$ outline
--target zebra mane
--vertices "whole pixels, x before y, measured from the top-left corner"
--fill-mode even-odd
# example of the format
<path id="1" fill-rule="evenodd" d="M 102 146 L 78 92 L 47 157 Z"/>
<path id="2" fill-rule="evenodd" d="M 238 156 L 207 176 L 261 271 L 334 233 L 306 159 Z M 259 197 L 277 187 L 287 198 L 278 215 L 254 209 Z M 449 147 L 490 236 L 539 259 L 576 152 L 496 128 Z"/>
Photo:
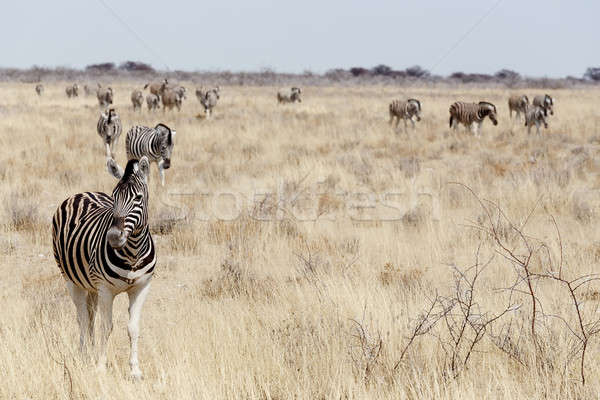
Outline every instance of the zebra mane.
<path id="1" fill-rule="evenodd" d="M 523 101 L 524 99 L 526 103 L 529 104 L 529 100 L 527 96 L 525 95 L 522 96 Z"/>
<path id="2" fill-rule="evenodd" d="M 129 160 L 126 166 L 125 170 L 121 179 L 121 182 L 127 182 L 133 173 L 134 174 L 137 170 L 137 165 L 139 161 L 136 159 L 132 159 L 130 160 Z"/>
<path id="3" fill-rule="evenodd" d="M 496 106 L 494 104 L 486 101 L 480 101 L 479 103 L 480 107 L 482 105 L 487 105 L 492 107 L 495 113 L 496 111 L 497 113 Z"/>

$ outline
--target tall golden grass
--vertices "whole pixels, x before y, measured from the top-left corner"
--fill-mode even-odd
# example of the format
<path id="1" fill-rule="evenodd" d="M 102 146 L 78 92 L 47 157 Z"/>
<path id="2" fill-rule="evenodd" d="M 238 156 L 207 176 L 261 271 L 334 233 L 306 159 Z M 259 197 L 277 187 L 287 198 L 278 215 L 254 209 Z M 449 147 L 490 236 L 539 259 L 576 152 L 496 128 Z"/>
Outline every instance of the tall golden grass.
<path id="1" fill-rule="evenodd" d="M 303 103 L 278 107 L 273 87 L 224 87 L 212 120 L 197 118 L 201 105 L 190 95 L 181 112 L 133 113 L 129 99 L 134 83 L 115 83 L 115 106 L 125 126 L 116 161 L 125 165 L 124 135 L 130 125 L 164 123 L 178 130 L 174 152 L 164 189 L 153 165 L 150 186 L 150 216 L 159 259 L 151 292 L 143 311 L 139 360 L 146 377 L 137 383 L 128 379 L 127 296 L 117 296 L 107 373 L 97 374 L 93 362 L 79 353 L 75 310 L 52 256 L 50 219 L 60 201 L 80 191 L 111 191 L 116 182 L 106 171 L 103 145 L 95 130 L 99 111 L 95 97 L 65 98 L 65 83 L 47 86 L 43 97 L 36 96 L 33 84 L 0 84 L 0 169 L 2 201 L 0 235 L 0 398 L 63 399 L 332 398 L 462 398 L 595 398 L 600 390 L 598 360 L 600 347 L 592 334 L 583 365 L 587 383 L 582 385 L 577 319 L 568 289 L 542 278 L 533 283 L 542 310 L 537 313 L 535 339 L 530 332 L 531 301 L 527 293 L 507 289 L 520 271 L 485 229 L 496 229 L 498 239 L 515 252 L 526 255 L 525 237 L 541 249 L 531 260 L 530 273 L 545 274 L 563 261 L 564 276 L 573 278 L 598 272 L 600 234 L 597 229 L 600 137 L 599 89 L 555 90 L 556 110 L 542 136 L 528 136 L 522 122 L 510 122 L 506 103 L 509 90 L 438 87 L 303 87 Z M 464 340 L 469 346 L 476 323 L 512 305 L 507 314 L 487 328 L 467 359 L 459 347 L 460 367 L 450 365 L 453 347 L 447 317 L 411 342 L 411 334 L 437 294 L 441 300 L 475 299 Z M 486 99 L 498 105 L 499 126 L 484 123 L 481 139 L 448 129 L 448 106 L 456 100 L 477 101 Z M 387 123 L 387 107 L 391 98 L 411 96 L 423 101 L 423 117 L 416 130 L 394 132 Z M 595 321 L 600 287 L 593 279 L 576 291 L 585 321 Z M 476 290 L 456 289 L 457 273 L 477 263 L 482 268 Z M 466 184 L 492 210 L 491 220 L 470 191 L 451 182 Z M 457 307 L 451 317 L 462 321 Z M 531 97 L 540 90 L 523 90 Z M 183 82 L 191 94 L 194 84 Z"/>

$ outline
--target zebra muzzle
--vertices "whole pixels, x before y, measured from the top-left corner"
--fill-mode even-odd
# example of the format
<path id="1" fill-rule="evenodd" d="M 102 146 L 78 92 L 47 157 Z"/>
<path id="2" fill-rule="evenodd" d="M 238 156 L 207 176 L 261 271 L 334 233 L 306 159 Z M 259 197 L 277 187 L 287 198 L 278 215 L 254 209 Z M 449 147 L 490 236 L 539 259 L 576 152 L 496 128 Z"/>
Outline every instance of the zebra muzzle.
<path id="1" fill-rule="evenodd" d="M 116 248 L 122 248 L 126 244 L 129 234 L 125 231 L 124 226 L 124 221 L 115 218 L 115 219 L 112 225 L 109 229 L 106 236 L 108 242 L 111 247 Z"/>

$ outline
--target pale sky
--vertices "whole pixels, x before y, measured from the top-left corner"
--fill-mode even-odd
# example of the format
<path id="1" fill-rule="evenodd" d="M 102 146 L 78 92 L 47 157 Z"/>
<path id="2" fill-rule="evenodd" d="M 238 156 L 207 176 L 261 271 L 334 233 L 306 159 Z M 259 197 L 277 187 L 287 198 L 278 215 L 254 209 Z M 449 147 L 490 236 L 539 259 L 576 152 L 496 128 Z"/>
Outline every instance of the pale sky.
<path id="1" fill-rule="evenodd" d="M 588 66 L 600 66 L 600 0 L 432 0 L 428 1 L 372 0 L 218 0 L 204 1 L 182 0 L 21 0 L 4 2 L 2 6 L 3 21 L 0 25 L 0 67 L 56 66 L 81 67 L 96 62 L 135 60 L 149 63 L 158 69 L 204 70 L 256 71 L 267 67 L 279 72 L 301 72 L 307 69 L 321 73 L 331 68 L 370 67 L 383 63 L 397 70 L 418 64 L 436 74 L 446 75 L 455 71 L 493 73 L 503 68 L 509 68 L 528 76 L 562 77 L 568 75 L 581 76 Z M 106 3 L 142 40 L 125 27 L 114 15 L 102 5 Z M 458 44 L 459 39 L 470 29 L 474 29 Z M 489 13 L 481 23 L 476 23 Z"/>

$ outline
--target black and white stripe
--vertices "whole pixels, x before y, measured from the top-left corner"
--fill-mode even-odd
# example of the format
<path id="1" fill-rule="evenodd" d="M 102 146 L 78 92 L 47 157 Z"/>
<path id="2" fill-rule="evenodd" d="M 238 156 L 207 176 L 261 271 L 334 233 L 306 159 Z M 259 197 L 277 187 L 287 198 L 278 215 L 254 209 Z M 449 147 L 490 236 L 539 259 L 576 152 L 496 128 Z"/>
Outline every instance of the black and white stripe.
<path id="1" fill-rule="evenodd" d="M 539 106 L 532 106 L 528 106 L 525 115 L 525 125 L 528 129 L 528 134 L 530 134 L 532 126 L 536 126 L 536 132 L 539 136 L 540 132 L 540 126 L 543 125 L 546 129 L 548 128 L 547 117 L 548 113 L 547 109 Z"/>
<path id="2" fill-rule="evenodd" d="M 158 167 L 161 179 L 161 183 L 164 187 L 165 181 L 164 170 L 170 168 L 171 156 L 173 150 L 176 131 L 161 123 L 152 128 L 143 126 L 134 126 L 128 132 L 126 138 L 126 150 L 128 159 L 137 159 L 146 156 L 150 162 L 156 162 Z"/>
<path id="3" fill-rule="evenodd" d="M 532 103 L 534 107 L 535 106 L 541 107 L 543 108 L 552 115 L 554 115 L 553 107 L 554 103 L 554 99 L 550 96 L 547 94 L 543 95 L 539 95 L 535 96 Z"/>
<path id="4" fill-rule="evenodd" d="M 112 311 L 114 296 L 125 291 L 129 297 L 129 318 L 128 329 L 131 347 L 130 362 L 132 377 L 141 377 L 137 354 L 141 309 L 149 289 L 156 262 L 155 247 L 148 226 L 148 193 L 147 182 L 149 163 L 147 158 L 129 161 L 123 175 L 110 196 L 100 192 L 89 192 L 77 194 L 66 199 L 58 208 L 53 218 L 53 253 L 58 266 L 61 271 L 76 307 L 80 331 L 80 344 L 82 348 L 93 343 L 94 321 L 97 310 L 101 321 L 99 368 L 105 368 L 107 342 L 112 330 Z"/>
<path id="5" fill-rule="evenodd" d="M 498 125 L 496 107 L 491 103 L 483 101 L 477 103 L 456 102 L 451 105 L 449 110 L 450 114 L 449 125 L 456 130 L 459 123 L 463 124 L 466 127 L 470 127 L 474 134 L 478 135 L 482 124 L 486 116 L 490 118 L 494 125 Z"/>
<path id="6" fill-rule="evenodd" d="M 415 128 L 415 118 L 417 122 L 421 120 L 421 104 L 419 100 L 415 99 L 410 99 L 406 100 L 394 100 L 390 103 L 389 108 L 389 114 L 390 118 L 389 122 L 391 125 L 396 117 L 395 127 L 397 130 L 401 118 L 404 121 L 405 132 L 407 128 L 407 121 L 411 122 L 413 129 Z"/>
<path id="7" fill-rule="evenodd" d="M 114 149 L 122 132 L 122 126 L 120 118 L 112 107 L 100 115 L 97 125 L 97 134 L 101 137 L 106 148 L 106 156 L 114 159 Z"/>

